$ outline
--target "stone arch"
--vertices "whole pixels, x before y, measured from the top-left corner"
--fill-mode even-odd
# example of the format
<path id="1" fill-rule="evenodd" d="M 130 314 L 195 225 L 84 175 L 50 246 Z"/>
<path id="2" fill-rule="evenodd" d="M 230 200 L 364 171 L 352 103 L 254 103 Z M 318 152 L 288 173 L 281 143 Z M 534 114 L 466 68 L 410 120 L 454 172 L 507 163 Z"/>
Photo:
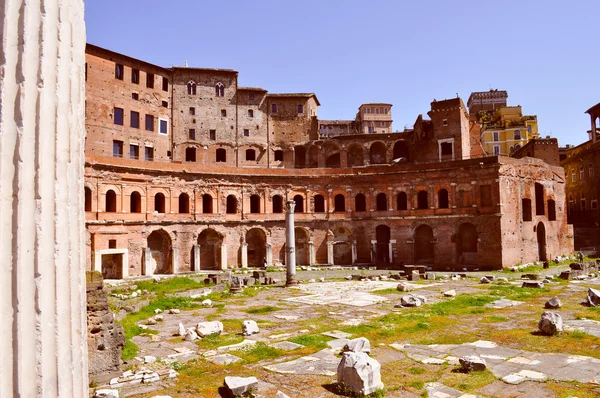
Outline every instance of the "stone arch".
<path id="1" fill-rule="evenodd" d="M 309 245 L 310 237 L 309 233 L 306 229 L 299 227 L 295 227 L 294 231 L 295 235 L 296 265 L 310 265 L 310 260 Z"/>
<path id="2" fill-rule="evenodd" d="M 360 166 L 364 166 L 364 149 L 362 145 L 358 144 L 352 144 L 349 148 L 347 154 L 347 163 L 348 167 Z"/>
<path id="3" fill-rule="evenodd" d="M 455 238 L 457 260 L 457 264 L 472 265 L 477 265 L 478 237 L 475 225 L 471 223 L 463 223 L 459 225 L 457 234 Z"/>
<path id="4" fill-rule="evenodd" d="M 274 195 L 272 198 L 272 212 L 275 213 L 283 213 L 284 205 L 284 201 L 282 196 L 280 195 Z"/>
<path id="5" fill-rule="evenodd" d="M 341 159 L 339 151 L 338 153 L 333 154 L 329 155 L 326 159 L 325 166 L 329 168 L 339 168 L 341 164 Z"/>
<path id="6" fill-rule="evenodd" d="M 339 226 L 334 229 L 333 245 L 334 265 L 352 265 L 352 233 L 350 229 L 343 226 Z"/>
<path id="7" fill-rule="evenodd" d="M 336 194 L 334 198 L 334 211 L 337 212 L 345 212 L 346 210 L 345 196 L 342 194 Z"/>
<path id="8" fill-rule="evenodd" d="M 190 198 L 188 194 L 186 193 L 181 193 L 178 198 L 179 209 L 179 213 L 182 214 L 189 214 L 190 212 Z"/>
<path id="9" fill-rule="evenodd" d="M 445 209 L 449 208 L 449 197 L 448 190 L 444 188 L 438 190 L 437 194 L 438 202 L 438 208 L 443 209 Z"/>
<path id="10" fill-rule="evenodd" d="M 434 257 L 433 230 L 429 225 L 423 224 L 416 228 L 414 235 L 414 254 L 415 264 L 434 264 Z"/>
<path id="11" fill-rule="evenodd" d="M 316 213 L 324 213 L 325 211 L 325 200 L 324 196 L 320 194 L 316 194 L 313 198 L 314 202 L 314 210 L 312 210 Z"/>
<path id="12" fill-rule="evenodd" d="M 110 189 L 106 191 L 105 198 L 105 212 L 116 212 L 117 210 L 117 196 L 114 190 Z"/>
<path id="13" fill-rule="evenodd" d="M 355 197 L 355 211 L 358 212 L 365 212 L 366 210 L 366 198 L 364 194 L 360 193 L 358 193 Z"/>
<path id="14" fill-rule="evenodd" d="M 172 261 L 172 241 L 170 236 L 163 228 L 152 232 L 147 239 L 147 246 L 150 251 L 151 257 L 151 265 L 154 274 L 173 274 Z"/>
<path id="15" fill-rule="evenodd" d="M 262 267 L 266 258 L 266 248 L 267 238 L 266 234 L 262 229 L 258 228 L 251 228 L 246 234 L 247 252 L 247 256 L 248 266 L 255 267 Z"/>
<path id="16" fill-rule="evenodd" d="M 135 190 L 131 192 L 130 197 L 130 212 L 133 213 L 141 213 L 142 211 L 142 197 L 140 193 L 136 190 Z"/>
<path id="17" fill-rule="evenodd" d="M 376 240 L 376 257 L 375 259 L 377 263 L 390 263 L 389 250 L 389 245 L 391 237 L 391 231 L 389 226 L 385 225 L 378 225 L 375 230 Z"/>
<path id="18" fill-rule="evenodd" d="M 252 194 L 250 197 L 250 213 L 260 213 L 260 201 L 261 203 L 260 196 L 257 194 Z"/>
<path id="19" fill-rule="evenodd" d="M 376 210 L 379 211 L 388 211 L 387 196 L 385 193 L 381 192 L 377 194 L 376 199 Z"/>
<path id="20" fill-rule="evenodd" d="M 165 195 L 161 192 L 159 192 L 154 195 L 154 211 L 155 211 L 159 213 L 165 213 L 166 209 L 166 202 Z"/>
<path id="21" fill-rule="evenodd" d="M 402 140 L 395 142 L 392 153 L 393 160 L 403 158 L 407 161 L 411 160 L 410 159 L 410 154 L 409 147 L 407 142 L 403 140 Z"/>
<path id="22" fill-rule="evenodd" d="M 197 242 L 200 247 L 200 270 L 214 270 L 221 269 L 221 257 L 220 259 L 221 249 L 223 239 L 222 235 L 211 228 L 206 228 L 198 236 Z"/>
<path id="23" fill-rule="evenodd" d="M 304 211 L 304 198 L 302 195 L 298 194 L 294 196 L 293 199 L 295 203 L 295 207 L 294 212 L 297 213 L 303 213 Z"/>
<path id="24" fill-rule="evenodd" d="M 302 168 L 306 167 L 306 148 L 303 146 L 299 145 L 294 147 L 294 167 L 297 168 Z"/>
<path id="25" fill-rule="evenodd" d="M 370 164 L 383 164 L 387 163 L 386 154 L 387 151 L 384 143 L 379 141 L 375 141 L 377 142 L 372 143 L 370 147 L 369 153 L 370 157 Z"/>
<path id="26" fill-rule="evenodd" d="M 408 210 L 408 201 L 406 192 L 402 192 L 397 193 L 396 203 L 397 201 L 396 206 L 397 210 Z"/>
<path id="27" fill-rule="evenodd" d="M 232 194 L 231 194 L 227 196 L 226 201 L 226 213 L 229 214 L 237 214 L 238 212 L 238 200 L 236 196 Z"/>
<path id="28" fill-rule="evenodd" d="M 309 147 L 308 154 L 308 161 L 307 166 L 311 168 L 317 168 L 319 164 L 320 150 L 318 146 L 313 144 Z"/>
<path id="29" fill-rule="evenodd" d="M 213 212 L 213 199 L 212 195 L 208 193 L 204 193 L 202 196 L 202 213 L 205 214 L 212 214 Z"/>

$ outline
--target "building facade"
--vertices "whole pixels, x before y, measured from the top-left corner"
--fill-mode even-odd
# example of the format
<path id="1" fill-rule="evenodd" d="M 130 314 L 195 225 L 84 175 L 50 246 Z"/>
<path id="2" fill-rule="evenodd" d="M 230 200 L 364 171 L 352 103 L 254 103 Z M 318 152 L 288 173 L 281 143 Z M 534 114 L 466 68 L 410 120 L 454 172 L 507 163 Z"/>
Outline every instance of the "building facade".
<path id="1" fill-rule="evenodd" d="M 318 98 L 312 93 L 273 94 L 263 89 L 239 87 L 237 71 L 200 68 L 162 68 L 88 44 L 87 61 L 86 218 L 89 268 L 100 270 L 107 278 L 257 266 L 285 262 L 285 201 L 296 201 L 296 252 L 298 264 L 375 265 L 427 264 L 440 269 L 464 268 L 498 268 L 551 257 L 572 251 L 572 233 L 566 223 L 563 170 L 540 160 L 482 157 L 473 138 L 473 124 L 461 98 L 432 102 L 427 119 L 419 114 L 412 129 L 392 134 L 391 104 L 362 104 L 354 121 L 318 121 Z"/>

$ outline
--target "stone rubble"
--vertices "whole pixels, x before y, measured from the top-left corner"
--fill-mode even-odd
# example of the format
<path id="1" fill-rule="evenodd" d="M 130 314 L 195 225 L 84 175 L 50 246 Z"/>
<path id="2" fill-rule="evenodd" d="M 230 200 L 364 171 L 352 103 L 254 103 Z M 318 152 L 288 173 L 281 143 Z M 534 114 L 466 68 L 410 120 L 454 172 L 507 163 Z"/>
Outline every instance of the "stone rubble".
<path id="1" fill-rule="evenodd" d="M 357 394 L 368 395 L 378 390 L 383 389 L 384 385 L 381 381 L 380 368 L 379 362 L 374 359 L 369 357 L 365 352 L 343 352 L 341 361 L 338 366 L 337 373 L 337 381 L 344 384 L 346 388 Z"/>
<path id="2" fill-rule="evenodd" d="M 557 309 L 561 307 L 563 305 L 562 304 L 559 298 L 555 296 L 547 301 L 545 304 L 545 308 L 548 309 Z"/>
<path id="3" fill-rule="evenodd" d="M 594 307 L 600 305 L 600 291 L 592 288 L 588 289 L 587 297 L 589 305 Z"/>
<path id="4" fill-rule="evenodd" d="M 546 311 L 542 313 L 538 326 L 539 330 L 545 335 L 554 335 L 563 331 L 563 324 L 561 315 L 553 312 Z"/>
<path id="5" fill-rule="evenodd" d="M 258 388 L 258 381 L 256 377 L 244 377 L 226 376 L 224 382 L 225 387 L 228 389 L 232 396 L 236 397 L 254 391 Z"/>
<path id="6" fill-rule="evenodd" d="M 242 326 L 242 334 L 246 336 L 259 333 L 259 328 L 255 320 L 244 320 Z"/>
<path id="7" fill-rule="evenodd" d="M 363 352 L 370 355 L 371 349 L 370 341 L 364 337 L 360 337 L 355 339 L 347 341 L 343 348 L 343 352 Z"/>
<path id="8" fill-rule="evenodd" d="M 478 356 L 467 355 L 460 358 L 459 362 L 463 371 L 467 372 L 476 371 L 482 371 L 487 368 L 486 361 Z"/>
<path id="9" fill-rule="evenodd" d="M 214 321 L 210 322 L 199 322 L 196 328 L 196 332 L 200 337 L 204 337 L 212 335 L 217 335 L 221 333 L 224 329 L 223 324 L 219 321 Z"/>

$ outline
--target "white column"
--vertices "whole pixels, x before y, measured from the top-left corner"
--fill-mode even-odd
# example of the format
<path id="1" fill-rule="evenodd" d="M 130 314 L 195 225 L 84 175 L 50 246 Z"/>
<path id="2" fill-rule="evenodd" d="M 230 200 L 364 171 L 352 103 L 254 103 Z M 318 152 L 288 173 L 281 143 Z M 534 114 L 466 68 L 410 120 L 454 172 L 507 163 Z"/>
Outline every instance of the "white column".
<path id="1" fill-rule="evenodd" d="M 316 253 L 315 246 L 313 241 L 309 241 L 308 243 L 309 247 L 309 265 L 312 266 L 316 265 Z"/>
<path id="2" fill-rule="evenodd" d="M 334 244 L 331 240 L 330 242 L 327 242 L 327 257 L 328 265 L 334 265 Z"/>
<path id="3" fill-rule="evenodd" d="M 171 265 L 172 273 L 175 274 L 179 273 L 179 255 L 178 248 L 174 246 L 171 250 L 171 260 L 172 264 Z"/>
<path id="4" fill-rule="evenodd" d="M 371 240 L 371 263 L 376 263 L 377 261 L 377 240 Z"/>
<path id="5" fill-rule="evenodd" d="M 268 266 L 272 266 L 272 245 L 269 243 L 267 243 L 266 246 L 266 256 L 267 264 Z"/>
<path id="6" fill-rule="evenodd" d="M 357 260 L 357 241 L 353 239 L 351 248 L 352 250 L 352 264 L 355 264 Z"/>
<path id="7" fill-rule="evenodd" d="M 2 0 L 0 4 L 0 186 L 0 247 L 2 270 L 0 274 L 0 312 L 6 320 L 0 324 L 0 397 L 84 397 L 88 395 L 85 253 L 85 228 L 83 188 L 85 120 L 84 105 L 85 26 L 83 17 L 84 7 L 82 0 L 29 1 L 19 0 Z"/>
<path id="8" fill-rule="evenodd" d="M 151 250 L 150 248 L 145 248 L 144 253 L 144 274 L 145 276 L 149 276 L 154 274 L 154 268 L 152 255 Z"/>
<path id="9" fill-rule="evenodd" d="M 197 245 L 193 245 L 194 266 L 194 272 L 197 272 L 201 270 L 200 257 L 200 245 L 196 244 Z"/>
<path id="10" fill-rule="evenodd" d="M 248 268 L 248 255 L 247 250 L 248 252 L 248 246 L 247 242 L 243 242 L 241 248 L 241 262 L 242 268 Z"/>
<path id="11" fill-rule="evenodd" d="M 226 270 L 228 268 L 227 259 L 228 261 L 227 254 L 227 246 L 226 244 L 222 244 L 221 247 L 221 268 L 222 270 Z"/>
<path id="12" fill-rule="evenodd" d="M 296 279 L 296 262 L 294 220 L 295 201 L 291 200 L 286 202 L 286 285 L 290 286 L 298 283 Z"/>

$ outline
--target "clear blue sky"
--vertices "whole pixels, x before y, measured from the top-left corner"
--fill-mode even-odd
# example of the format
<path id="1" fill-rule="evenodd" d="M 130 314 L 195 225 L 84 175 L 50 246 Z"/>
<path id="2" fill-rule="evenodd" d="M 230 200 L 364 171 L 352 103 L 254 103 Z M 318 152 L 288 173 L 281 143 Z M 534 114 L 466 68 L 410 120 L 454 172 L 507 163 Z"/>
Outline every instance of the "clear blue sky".
<path id="1" fill-rule="evenodd" d="M 457 92 L 466 102 L 470 93 L 495 88 L 508 90 L 510 105 L 521 105 L 525 114 L 537 114 L 541 134 L 557 137 L 560 144 L 578 144 L 586 140 L 590 122 L 585 110 L 600 101 L 600 0 L 500 1 L 399 1 L 311 0 L 295 1 L 119 0 L 86 0 L 87 42 L 162 66 L 183 65 L 186 60 L 190 66 L 238 69 L 240 85 L 261 87 L 273 92 L 315 92 L 320 100 L 319 117 L 323 119 L 353 119 L 361 102 L 388 102 L 393 104 L 394 129 L 402 130 L 405 125 L 411 126 L 419 113 L 426 114 L 433 99 L 454 98 Z"/>

